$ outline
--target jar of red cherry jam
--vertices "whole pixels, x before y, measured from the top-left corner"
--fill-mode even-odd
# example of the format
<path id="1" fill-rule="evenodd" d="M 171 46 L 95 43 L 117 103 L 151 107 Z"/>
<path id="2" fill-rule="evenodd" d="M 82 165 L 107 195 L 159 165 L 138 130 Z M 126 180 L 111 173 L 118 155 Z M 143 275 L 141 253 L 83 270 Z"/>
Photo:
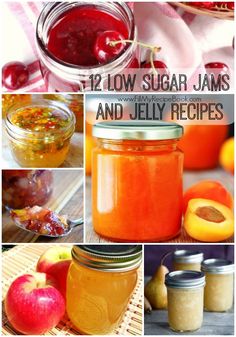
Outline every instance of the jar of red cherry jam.
<path id="1" fill-rule="evenodd" d="M 169 239 L 180 233 L 182 213 L 182 186 L 183 154 L 178 148 L 177 143 L 183 132 L 183 128 L 176 123 L 131 121 L 107 121 L 98 123 L 93 126 L 93 136 L 97 138 L 97 146 L 93 149 L 92 158 L 92 213 L 94 230 L 100 235 L 114 241 L 129 242 L 161 241 Z"/>
<path id="2" fill-rule="evenodd" d="M 20 209 L 26 207 L 41 206 L 47 203 L 52 193 L 53 189 L 53 176 L 51 170 L 2 170 L 2 202 L 5 207 L 16 209 Z"/>
<path id="3" fill-rule="evenodd" d="M 49 91 L 58 91 L 63 92 L 70 91 L 91 90 L 91 75 L 100 74 L 102 78 L 99 88 L 106 89 L 108 75 L 113 76 L 130 68 L 139 68 L 137 43 L 127 43 L 117 44 L 111 52 L 106 50 L 107 46 L 106 34 L 111 34 L 109 41 L 125 39 L 136 41 L 137 35 L 133 14 L 126 2 L 108 2 L 99 1 L 91 3 L 90 1 L 79 1 L 77 2 L 50 2 L 45 6 L 40 15 L 37 23 L 36 32 L 36 42 L 43 76 Z"/>

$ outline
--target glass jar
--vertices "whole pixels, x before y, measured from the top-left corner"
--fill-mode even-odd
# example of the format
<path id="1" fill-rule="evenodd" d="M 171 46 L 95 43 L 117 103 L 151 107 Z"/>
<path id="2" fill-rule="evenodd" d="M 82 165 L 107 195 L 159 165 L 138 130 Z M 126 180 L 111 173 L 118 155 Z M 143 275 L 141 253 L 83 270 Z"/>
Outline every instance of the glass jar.
<path id="1" fill-rule="evenodd" d="M 2 199 L 3 205 L 8 208 L 17 209 L 21 209 L 25 207 L 41 206 L 46 204 L 50 198 L 53 190 L 53 176 L 51 170 L 2 170 Z"/>
<path id="2" fill-rule="evenodd" d="M 62 102 L 64 102 L 70 110 L 74 113 L 75 119 L 75 131 L 78 132 L 83 132 L 83 126 L 84 122 L 83 117 L 83 95 L 81 94 L 45 94 L 42 96 L 46 99 L 54 100 Z"/>
<path id="3" fill-rule="evenodd" d="M 5 118 L 7 113 L 11 108 L 13 105 L 21 103 L 29 103 L 31 100 L 31 95 L 29 94 L 2 94 L 2 118 Z"/>
<path id="4" fill-rule="evenodd" d="M 173 262 L 174 270 L 190 270 L 201 271 L 201 263 L 203 260 L 203 253 L 199 252 L 200 251 L 182 250 L 176 250 L 173 254 Z"/>
<path id="5" fill-rule="evenodd" d="M 93 134 L 97 139 L 97 147 L 93 149 L 92 158 L 92 214 L 94 230 L 100 235 L 114 241 L 129 242 L 158 241 L 170 239 L 178 234 L 181 228 L 182 208 L 182 176 L 183 154 L 177 147 L 177 140 L 182 136 L 182 127 L 174 123 L 161 122 L 119 121 L 114 122 L 101 122 L 93 126 Z"/>
<path id="6" fill-rule="evenodd" d="M 171 329 L 175 331 L 181 332 L 194 331 L 200 328 L 202 324 L 203 318 L 203 301 L 204 293 L 205 277 L 202 272 L 194 271 L 175 271 L 167 274 L 166 276 L 165 283 L 167 287 L 168 315 L 168 321 Z"/>
<path id="7" fill-rule="evenodd" d="M 81 334 L 102 335 L 112 333 L 119 324 L 126 310 L 128 303 L 137 283 L 138 274 L 137 270 L 140 265 L 142 250 L 141 246 L 133 245 L 79 245 L 72 248 L 72 263 L 68 271 L 67 284 L 67 314 L 72 322 Z"/>
<path id="8" fill-rule="evenodd" d="M 93 54 L 96 36 L 105 31 L 116 31 L 121 29 L 124 33 L 126 39 L 136 41 L 137 37 L 137 32 L 135 26 L 133 13 L 125 2 L 108 2 L 98 1 L 92 4 L 88 1 L 79 1 L 77 2 L 49 2 L 43 9 L 38 19 L 36 31 L 36 43 L 43 76 L 49 91 L 74 92 L 72 91 L 91 90 L 91 75 L 101 74 L 101 81 L 98 87 L 104 90 L 107 86 L 108 74 L 112 77 L 128 68 L 135 68 L 139 67 L 139 63 L 137 59 L 137 43 L 126 44 L 121 53 L 107 63 L 99 63 Z"/>
<path id="9" fill-rule="evenodd" d="M 204 306 L 205 310 L 209 311 L 218 312 L 223 312 L 228 310 L 232 307 L 233 303 L 234 283 L 234 265 L 231 261 L 222 259 L 208 259 L 202 262 L 202 270 L 206 276 L 206 284 L 204 296 Z"/>
<path id="10" fill-rule="evenodd" d="M 73 134 L 75 126 L 75 121 L 73 113 L 63 104 L 59 102 L 55 102 L 47 100 L 36 100 L 28 104 L 15 105 L 7 115 L 6 122 L 6 128 L 9 140 L 9 144 L 11 149 L 12 154 L 17 163 L 22 167 L 42 168 L 47 167 L 58 167 L 63 163 L 69 150 L 70 140 Z"/>

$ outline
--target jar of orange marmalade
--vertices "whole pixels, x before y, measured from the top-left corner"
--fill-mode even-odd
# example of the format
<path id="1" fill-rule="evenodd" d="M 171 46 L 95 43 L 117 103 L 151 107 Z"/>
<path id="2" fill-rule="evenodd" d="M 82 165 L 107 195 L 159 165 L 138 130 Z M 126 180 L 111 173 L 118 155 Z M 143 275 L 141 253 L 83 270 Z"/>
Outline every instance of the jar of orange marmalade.
<path id="1" fill-rule="evenodd" d="M 129 242 L 160 241 L 169 239 L 177 235 L 181 229 L 182 206 L 182 184 L 183 154 L 177 147 L 178 139 L 182 136 L 183 130 L 178 124 L 165 122 L 117 121 L 113 122 L 101 122 L 93 126 L 93 134 L 97 139 L 97 147 L 93 150 L 92 169 L 92 213 L 94 230 L 100 235 L 114 241 Z"/>
<path id="2" fill-rule="evenodd" d="M 136 286 L 138 277 L 137 270 L 141 263 L 142 253 L 142 247 L 137 245 L 75 245 L 72 250 L 72 262 L 68 271 L 67 284 L 67 314 L 72 322 L 81 334 L 98 335 L 102 335 L 114 332 L 114 329 L 118 326 L 127 307 L 130 298 Z"/>

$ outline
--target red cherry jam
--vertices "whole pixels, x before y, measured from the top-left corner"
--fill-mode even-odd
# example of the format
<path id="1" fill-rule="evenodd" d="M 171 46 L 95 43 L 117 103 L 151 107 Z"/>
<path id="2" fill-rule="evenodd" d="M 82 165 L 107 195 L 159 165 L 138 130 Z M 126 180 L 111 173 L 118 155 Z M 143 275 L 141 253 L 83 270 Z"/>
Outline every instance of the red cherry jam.
<path id="1" fill-rule="evenodd" d="M 106 63 L 107 61 L 102 61 L 98 58 L 96 56 L 94 49 L 98 36 L 107 31 L 114 31 L 118 33 L 126 39 L 128 39 L 129 35 L 127 25 L 119 18 L 94 6 L 85 5 L 72 8 L 62 14 L 51 27 L 48 36 L 48 41 L 47 48 L 56 58 L 64 62 L 74 65 L 88 67 L 95 66 Z"/>

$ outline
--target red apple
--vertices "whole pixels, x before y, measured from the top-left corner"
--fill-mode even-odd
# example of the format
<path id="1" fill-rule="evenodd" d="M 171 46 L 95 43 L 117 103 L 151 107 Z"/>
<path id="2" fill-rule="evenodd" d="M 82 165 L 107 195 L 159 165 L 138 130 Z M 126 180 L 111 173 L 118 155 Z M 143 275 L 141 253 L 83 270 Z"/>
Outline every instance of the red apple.
<path id="1" fill-rule="evenodd" d="M 24 334 L 35 335 L 43 334 L 57 325 L 65 313 L 65 301 L 63 297 L 56 287 L 56 283 L 52 276 L 43 273 L 33 273 L 20 276 L 12 283 L 8 290 L 5 300 L 5 310 L 9 321 L 15 329 Z"/>
<path id="2" fill-rule="evenodd" d="M 43 272 L 53 276 L 57 282 L 58 288 L 66 300 L 66 286 L 68 270 L 71 262 L 71 247 L 59 246 L 55 246 L 48 249 L 43 253 L 38 261 L 36 269 L 37 272 Z"/>

